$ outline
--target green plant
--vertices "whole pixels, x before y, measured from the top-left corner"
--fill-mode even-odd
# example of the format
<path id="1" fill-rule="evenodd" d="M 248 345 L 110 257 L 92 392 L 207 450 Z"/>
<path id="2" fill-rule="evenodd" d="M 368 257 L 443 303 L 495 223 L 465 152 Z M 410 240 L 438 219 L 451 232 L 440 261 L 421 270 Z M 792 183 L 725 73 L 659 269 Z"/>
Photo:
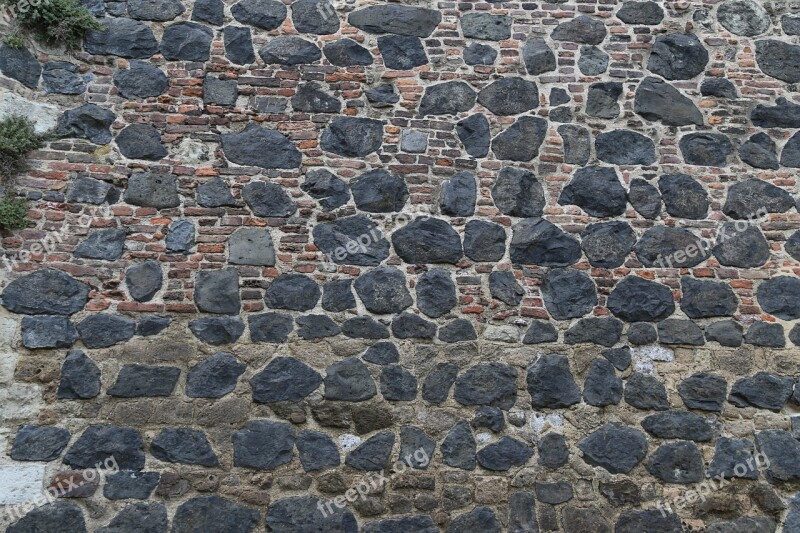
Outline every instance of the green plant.
<path id="1" fill-rule="evenodd" d="M 4 38 L 3 42 L 11 48 L 22 48 L 24 45 L 22 38 L 19 34 L 15 32 L 8 35 Z"/>
<path id="2" fill-rule="evenodd" d="M 7 190 L 0 199 L 0 228 L 5 230 L 18 229 L 26 227 L 28 223 L 28 203 L 26 199 L 22 197 L 16 197 L 14 194 Z"/>
<path id="3" fill-rule="evenodd" d="M 43 138 L 35 132 L 33 123 L 25 117 L 17 116 L 10 116 L 0 121 L 0 182 L 5 183 L 12 179 L 20 172 L 26 168 L 26 157 L 27 153 L 42 146 Z"/>
<path id="4" fill-rule="evenodd" d="M 68 50 L 79 48 L 86 31 L 102 29 L 102 24 L 77 0 L 40 0 L 36 2 L 25 0 L 0 0 L 0 6 L 7 6 L 13 13 L 20 27 L 32 33 L 42 40 L 50 44 L 64 44 Z"/>

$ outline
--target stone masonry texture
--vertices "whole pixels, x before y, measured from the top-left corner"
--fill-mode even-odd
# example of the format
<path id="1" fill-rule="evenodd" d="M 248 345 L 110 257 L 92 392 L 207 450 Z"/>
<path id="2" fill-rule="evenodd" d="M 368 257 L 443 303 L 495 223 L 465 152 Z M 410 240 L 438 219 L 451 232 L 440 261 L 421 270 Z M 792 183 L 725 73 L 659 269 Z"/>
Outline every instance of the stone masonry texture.
<path id="1" fill-rule="evenodd" d="M 6 532 L 537 532 L 800 532 L 800 3 L 787 0 L 511 0 L 499 2 L 320 0 L 89 0 L 85 4 L 104 25 L 71 53 L 25 39 L 22 49 L 0 44 L 0 117 L 22 112 L 50 135 L 14 188 L 30 200 L 29 227 L 2 234 L 0 305 L 0 525 Z"/>

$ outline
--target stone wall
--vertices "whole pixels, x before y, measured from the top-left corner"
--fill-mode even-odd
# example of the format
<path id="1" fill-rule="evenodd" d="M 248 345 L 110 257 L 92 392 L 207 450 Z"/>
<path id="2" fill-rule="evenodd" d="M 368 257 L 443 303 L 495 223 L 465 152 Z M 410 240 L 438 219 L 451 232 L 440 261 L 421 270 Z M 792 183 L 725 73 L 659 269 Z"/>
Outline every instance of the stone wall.
<path id="1" fill-rule="evenodd" d="M 800 167 L 800 37 L 800 5 L 789 1 L 717 0 L 674 2 L 597 0 L 478 3 L 391 3 L 255 0 L 91 0 L 87 4 L 106 24 L 72 54 L 29 41 L 23 49 L 0 46 L 0 116 L 21 112 L 55 135 L 35 154 L 15 190 L 31 199 L 30 227 L 3 235 L 0 379 L 0 523 L 11 531 L 344 531 L 476 531 L 665 532 L 800 531 L 800 389 L 796 384 L 800 354 L 800 221 L 796 169 Z"/>

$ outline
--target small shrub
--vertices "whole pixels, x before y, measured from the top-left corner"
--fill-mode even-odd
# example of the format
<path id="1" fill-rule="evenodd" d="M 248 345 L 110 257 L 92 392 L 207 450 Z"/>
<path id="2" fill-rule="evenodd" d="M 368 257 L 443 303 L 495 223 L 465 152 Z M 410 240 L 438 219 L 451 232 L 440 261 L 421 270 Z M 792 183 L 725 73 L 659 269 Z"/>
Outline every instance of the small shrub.
<path id="1" fill-rule="evenodd" d="M 5 44 L 11 48 L 22 48 L 24 45 L 23 41 L 20 35 L 16 32 L 6 36 L 3 41 Z"/>
<path id="2" fill-rule="evenodd" d="M 24 117 L 18 116 L 11 116 L 0 121 L 0 182 L 7 183 L 19 173 L 26 168 L 26 157 L 27 153 L 42 146 L 42 137 L 35 133 L 33 122 Z"/>
<path id="3" fill-rule="evenodd" d="M 28 203 L 25 198 L 13 196 L 13 193 L 7 191 L 0 199 L 0 229 L 7 230 L 25 228 L 28 223 Z"/>
<path id="4" fill-rule="evenodd" d="M 42 0 L 33 6 L 33 2 L 28 2 L 25 10 L 16 7 L 20 0 L 0 0 L 0 6 L 8 6 L 13 13 L 20 27 L 32 33 L 48 44 L 62 44 L 68 49 L 75 49 L 80 47 L 83 37 L 87 31 L 101 29 L 103 25 L 77 0 Z"/>

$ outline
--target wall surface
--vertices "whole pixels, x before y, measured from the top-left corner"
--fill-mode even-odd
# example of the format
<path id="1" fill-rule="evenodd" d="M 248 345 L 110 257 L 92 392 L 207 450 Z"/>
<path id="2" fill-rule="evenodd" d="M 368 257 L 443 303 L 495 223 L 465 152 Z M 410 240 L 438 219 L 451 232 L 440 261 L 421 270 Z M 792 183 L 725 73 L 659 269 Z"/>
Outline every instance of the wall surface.
<path id="1" fill-rule="evenodd" d="M 2 235 L 0 343 L 0 524 L 10 532 L 480 531 L 659 532 L 800 531 L 800 371 L 800 217 L 797 206 L 800 150 L 800 4 L 743 0 L 671 2 L 598 0 L 396 3 L 313 0 L 89 0 L 106 29 L 88 34 L 82 50 L 70 53 L 26 40 L 24 49 L 0 45 L 0 117 L 21 112 L 55 135 L 35 153 L 15 189 L 30 199 L 30 227 Z"/>

